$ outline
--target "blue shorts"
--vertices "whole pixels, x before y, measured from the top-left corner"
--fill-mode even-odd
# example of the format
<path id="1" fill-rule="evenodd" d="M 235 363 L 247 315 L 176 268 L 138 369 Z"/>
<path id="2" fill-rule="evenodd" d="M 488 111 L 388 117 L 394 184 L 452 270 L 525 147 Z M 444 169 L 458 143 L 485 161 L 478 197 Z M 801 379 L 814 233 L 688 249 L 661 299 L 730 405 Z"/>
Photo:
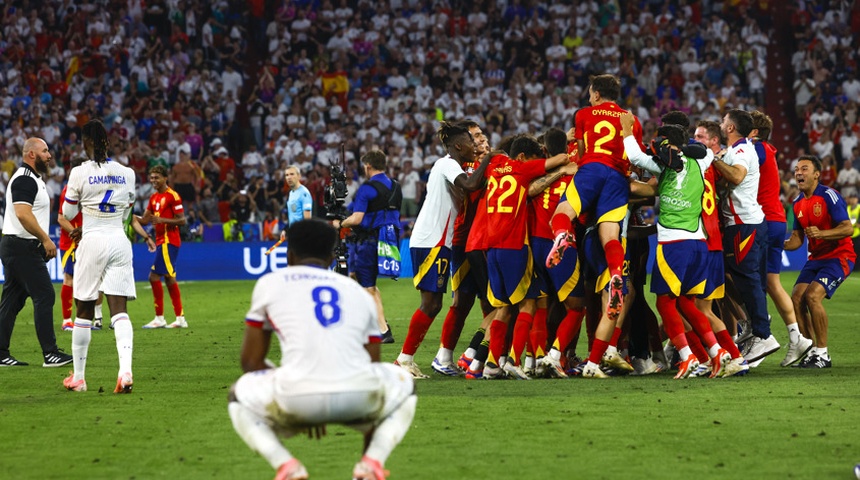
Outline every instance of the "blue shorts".
<path id="1" fill-rule="evenodd" d="M 151 271 L 158 275 L 170 277 L 176 277 L 175 264 L 179 251 L 179 247 L 175 245 L 171 245 L 164 243 L 157 248 L 154 262 Z"/>
<path id="2" fill-rule="evenodd" d="M 487 251 L 487 262 L 489 282 L 488 293 L 488 300 L 492 306 L 497 307 L 517 304 L 525 298 L 536 298 L 537 290 L 532 280 L 534 273 L 532 257 L 529 246 L 525 244 L 520 250 L 509 249 L 500 249 L 492 248 Z"/>
<path id="3" fill-rule="evenodd" d="M 705 288 L 707 278 L 705 266 L 708 252 L 706 242 L 701 240 L 682 240 L 657 245 L 656 254 L 652 270 L 651 283 L 651 292 L 660 295 L 671 295 L 677 297 L 684 295 L 699 295 L 703 293 Z"/>
<path id="4" fill-rule="evenodd" d="M 626 177 L 610 167 L 603 164 L 594 162 L 586 164 L 580 168 L 563 196 L 562 201 L 567 201 L 573 208 L 577 215 L 593 210 L 598 223 L 609 222 L 621 222 L 626 217 L 629 192 L 629 183 Z"/>
<path id="5" fill-rule="evenodd" d="M 830 299 L 839 286 L 854 268 L 854 263 L 843 259 L 824 259 L 822 260 L 810 260 L 805 264 L 796 281 L 795 285 L 800 284 L 808 284 L 814 282 L 818 283 L 823 286 L 826 292 L 826 298 Z"/>
<path id="6" fill-rule="evenodd" d="M 75 247 L 65 251 L 60 255 L 63 273 L 73 277 L 74 275 L 74 269 L 76 261 L 75 256 Z"/>
<path id="7" fill-rule="evenodd" d="M 422 291 L 445 293 L 447 290 L 448 280 L 451 264 L 452 251 L 448 247 L 441 246 L 430 248 L 424 248 L 410 247 L 410 252 L 412 260 L 413 276 L 413 283 L 416 288 Z"/>
<path id="8" fill-rule="evenodd" d="M 597 228 L 595 227 L 586 230 L 582 240 L 579 244 L 584 261 L 581 266 L 581 275 L 584 280 L 594 282 L 594 292 L 598 293 L 608 289 L 611 276 L 606 262 L 605 253 L 600 241 Z M 621 237 L 621 243 L 625 250 L 625 257 L 622 268 L 622 275 L 624 279 L 623 293 L 626 295 L 628 291 L 629 260 L 626 247 L 626 238 Z"/>
<path id="9" fill-rule="evenodd" d="M 707 300 L 722 299 L 725 295 L 725 275 L 723 251 L 708 251 L 705 258 L 705 267 L 706 282 L 704 290 L 705 291 L 697 297 Z"/>
<path id="10" fill-rule="evenodd" d="M 476 270 L 471 259 L 467 257 L 464 246 L 452 246 L 452 267 L 451 269 L 452 291 L 458 291 L 463 295 L 479 295 L 482 299 L 486 290 L 486 279 L 483 283 L 483 288 L 479 286 L 478 278 L 481 276 L 476 274 Z M 483 271 L 486 272 L 485 259 L 484 261 Z"/>
<path id="11" fill-rule="evenodd" d="M 577 260 L 578 253 L 575 247 L 568 248 L 559 264 L 549 270 L 545 266 L 546 259 L 553 245 L 553 240 L 537 237 L 530 237 L 535 273 L 535 282 L 538 290 L 546 294 L 557 292 L 558 299 L 563 302 L 569 297 L 583 298 L 584 294 L 583 283 L 580 278 L 579 262 Z"/>
<path id="12" fill-rule="evenodd" d="M 363 287 L 367 288 L 376 286 L 379 268 L 378 261 L 378 241 L 374 239 L 364 241 L 346 242 L 348 254 L 347 263 L 349 274 Z"/>
<path id="13" fill-rule="evenodd" d="M 782 255 L 784 247 L 784 242 L 786 238 L 786 222 L 779 222 L 767 221 L 767 274 L 779 274 L 781 270 Z"/>

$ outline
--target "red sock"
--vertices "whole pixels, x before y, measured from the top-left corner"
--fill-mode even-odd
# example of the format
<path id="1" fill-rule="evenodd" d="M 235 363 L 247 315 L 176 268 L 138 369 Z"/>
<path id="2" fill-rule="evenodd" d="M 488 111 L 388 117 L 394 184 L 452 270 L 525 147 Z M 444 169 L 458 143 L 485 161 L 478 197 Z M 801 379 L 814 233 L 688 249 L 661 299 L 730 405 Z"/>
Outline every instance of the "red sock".
<path id="1" fill-rule="evenodd" d="M 739 351 L 728 330 L 722 330 L 722 331 L 714 333 L 721 347 L 729 352 L 733 359 L 735 358 L 739 358 L 741 355 Z"/>
<path id="2" fill-rule="evenodd" d="M 403 344 L 402 353 L 409 355 L 414 355 L 427 333 L 433 321 L 433 319 L 417 308 L 411 319 L 409 327 Z"/>
<path id="3" fill-rule="evenodd" d="M 683 296 L 678 298 L 678 304 L 682 313 L 702 340 L 704 344 L 709 350 L 718 343 L 711 328 L 709 319 L 696 307 L 695 302 L 692 296 Z"/>
<path id="4" fill-rule="evenodd" d="M 604 245 L 605 256 L 608 269 L 611 275 L 620 275 L 622 271 L 624 256 L 624 249 L 620 241 L 616 240 L 611 240 Z"/>
<path id="5" fill-rule="evenodd" d="M 160 280 L 151 281 L 150 282 L 152 289 L 154 301 L 155 313 L 156 316 L 163 316 L 164 310 L 164 294 L 162 284 Z"/>
<path id="6" fill-rule="evenodd" d="M 508 327 L 507 323 L 497 320 L 493 320 L 490 326 L 489 352 L 488 361 L 498 365 L 499 359 L 505 353 L 505 341 Z"/>
<path id="7" fill-rule="evenodd" d="M 446 316 L 443 323 L 441 335 L 441 343 L 442 347 L 451 350 L 455 350 L 457 342 L 462 331 L 468 311 L 462 312 L 456 307 L 451 306 Z"/>
<path id="8" fill-rule="evenodd" d="M 565 214 L 558 213 L 554 215 L 551 219 L 551 226 L 553 233 L 554 237 L 557 237 L 561 233 L 566 233 L 570 232 L 573 228 L 571 219 Z"/>
<path id="9" fill-rule="evenodd" d="M 613 334 L 610 340 L 609 345 L 617 347 L 618 346 L 618 342 L 622 332 L 622 329 L 618 327 L 615 327 Z"/>
<path id="10" fill-rule="evenodd" d="M 546 352 L 547 338 L 547 308 L 538 308 L 535 313 L 530 336 L 532 352 L 536 358 L 544 356 Z"/>
<path id="11" fill-rule="evenodd" d="M 522 355 L 525 349 L 533 323 L 533 317 L 531 314 L 524 312 L 520 312 L 517 317 L 514 328 L 514 332 L 512 344 L 510 352 L 510 356 L 515 365 L 520 365 Z"/>
<path id="12" fill-rule="evenodd" d="M 568 311 L 566 315 L 559 325 L 556 332 L 556 339 L 553 345 L 562 353 L 569 348 L 571 342 L 576 334 L 581 328 L 585 313 L 584 308 L 576 308 Z"/>
<path id="13" fill-rule="evenodd" d="M 693 352 L 696 356 L 700 363 L 704 363 L 709 361 L 710 357 L 707 351 L 703 345 L 698 335 L 692 330 L 685 332 L 685 333 L 689 346 Z"/>
<path id="14" fill-rule="evenodd" d="M 589 354 L 588 361 L 592 362 L 599 365 L 606 350 L 609 345 L 608 342 L 602 340 L 598 338 L 594 338 L 592 349 Z"/>
<path id="15" fill-rule="evenodd" d="M 63 284 L 61 288 L 61 301 L 62 315 L 64 320 L 72 318 L 73 292 L 73 286 Z"/>
<path id="16" fill-rule="evenodd" d="M 173 306 L 174 312 L 176 316 L 183 316 L 184 314 L 182 305 L 180 289 L 178 283 L 174 283 L 172 284 L 168 284 L 167 287 L 171 300 Z"/>
<path id="17" fill-rule="evenodd" d="M 677 350 L 680 350 L 688 345 L 684 332 L 683 322 L 677 309 L 677 303 L 676 298 L 665 295 L 658 295 L 656 302 L 657 309 L 663 321 L 663 325 L 669 338 Z"/>

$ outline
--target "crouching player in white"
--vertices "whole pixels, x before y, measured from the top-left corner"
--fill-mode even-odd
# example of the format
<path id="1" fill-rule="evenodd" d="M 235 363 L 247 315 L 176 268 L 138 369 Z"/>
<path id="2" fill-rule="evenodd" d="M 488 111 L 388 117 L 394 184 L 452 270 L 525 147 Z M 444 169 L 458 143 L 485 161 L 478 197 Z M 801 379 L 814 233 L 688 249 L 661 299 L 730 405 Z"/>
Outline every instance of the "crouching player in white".
<path id="1" fill-rule="evenodd" d="M 76 264 L 74 278 L 74 294 L 77 310 L 72 336 L 74 372 L 62 382 L 69 391 L 86 391 L 85 370 L 96 301 L 100 290 L 105 294 L 111 315 L 111 325 L 114 329 L 119 360 L 119 371 L 115 393 L 130 393 L 133 385 L 132 370 L 133 331 L 127 310 L 127 299 L 136 297 L 132 262 L 133 258 L 131 245 L 126 235 L 124 220 L 129 217 L 128 212 L 135 200 L 135 175 L 133 170 L 107 158 L 108 140 L 106 130 L 100 121 L 94 119 L 83 126 L 82 143 L 89 159 L 70 171 L 63 207 L 63 216 L 70 220 L 82 212 L 82 236 L 76 251 Z M 134 229 L 145 238 L 150 251 L 155 251 L 155 244 L 135 220 Z"/>
<path id="2" fill-rule="evenodd" d="M 251 307 L 246 317 L 246 326 L 241 355 L 241 365 L 246 374 L 239 379 L 230 392 L 228 409 L 235 429 L 248 446 L 266 459 L 277 471 L 276 479 L 308 479 L 308 471 L 282 444 L 279 436 L 289 437 L 302 432 L 322 436 L 328 423 L 341 423 L 365 433 L 365 449 L 353 472 L 354 479 L 382 480 L 387 476 L 383 464 L 410 427 L 417 401 L 412 376 L 395 365 L 379 363 L 381 335 L 377 323 L 377 309 L 371 296 L 354 280 L 327 270 L 332 262 L 337 233 L 333 227 L 319 220 L 303 220 L 290 225 L 287 235 L 290 245 L 287 254 L 288 268 L 261 277 L 253 290 Z M 282 357 L 281 367 L 269 368 L 266 360 L 273 331 L 280 342 Z"/>

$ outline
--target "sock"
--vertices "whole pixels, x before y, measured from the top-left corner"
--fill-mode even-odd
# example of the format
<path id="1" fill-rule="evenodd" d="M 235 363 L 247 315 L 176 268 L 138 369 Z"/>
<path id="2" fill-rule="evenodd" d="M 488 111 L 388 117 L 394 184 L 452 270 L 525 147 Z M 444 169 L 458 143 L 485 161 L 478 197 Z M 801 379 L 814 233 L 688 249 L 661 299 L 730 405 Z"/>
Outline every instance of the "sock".
<path id="1" fill-rule="evenodd" d="M 793 344 L 797 343 L 800 339 L 801 336 L 798 325 L 796 324 L 787 325 L 787 328 L 789 336 L 790 343 Z"/>
<path id="2" fill-rule="evenodd" d="M 376 461 L 383 465 L 393 450 L 400 442 L 404 437 L 410 426 L 414 417 L 417 400 L 417 396 L 413 394 L 401 403 L 399 407 L 386 417 L 374 428 L 369 444 L 364 455 Z"/>
<path id="3" fill-rule="evenodd" d="M 611 275 L 621 275 L 624 258 L 624 249 L 620 241 L 612 239 L 604 245 L 605 256 L 608 269 Z"/>
<path id="4" fill-rule="evenodd" d="M 96 304 L 95 307 L 95 311 L 94 318 L 97 319 L 102 319 L 103 315 L 102 304 Z"/>
<path id="5" fill-rule="evenodd" d="M 403 345 L 402 352 L 409 355 L 414 355 L 427 333 L 433 321 L 433 319 L 417 308 L 411 319 L 407 334 Z"/>
<path id="6" fill-rule="evenodd" d="M 277 469 L 282 465 L 293 458 L 289 451 L 285 448 L 281 440 L 269 426 L 265 419 L 239 403 L 234 401 L 228 404 L 228 411 L 235 429 L 238 434 L 252 450 L 258 452 L 265 460 L 269 462 L 273 469 Z"/>
<path id="7" fill-rule="evenodd" d="M 564 318 L 559 325 L 556 331 L 556 338 L 553 343 L 553 347 L 562 352 L 569 348 L 569 345 L 576 334 L 581 328 L 585 313 L 583 308 L 568 310 Z"/>
<path id="8" fill-rule="evenodd" d="M 61 301 L 62 317 L 64 321 L 71 319 L 73 302 L 73 286 L 63 284 L 61 288 Z"/>
<path id="9" fill-rule="evenodd" d="M 111 317 L 111 324 L 114 328 L 115 338 L 119 362 L 119 371 L 118 376 L 126 372 L 131 373 L 132 369 L 133 339 L 133 328 L 127 313 L 123 312 L 115 315 Z"/>
<path id="10" fill-rule="evenodd" d="M 812 353 L 820 357 L 825 359 L 829 359 L 828 347 L 813 347 L 811 351 L 811 353 Z"/>
<path id="11" fill-rule="evenodd" d="M 91 329 L 92 321 L 79 318 L 76 317 L 72 334 L 72 351 L 73 357 L 74 375 L 73 379 L 76 381 L 84 379 L 87 359 L 88 349 L 91 339 Z"/>
<path id="12" fill-rule="evenodd" d="M 151 279 L 150 283 L 152 288 L 154 303 L 155 315 L 159 317 L 163 316 L 164 312 L 164 294 L 161 280 L 152 281 Z"/>
<path id="13" fill-rule="evenodd" d="M 402 364 L 405 362 L 411 362 L 415 361 L 413 355 L 401 352 L 398 356 L 396 360 L 398 363 Z"/>
<path id="14" fill-rule="evenodd" d="M 733 359 L 738 358 L 741 356 L 740 352 L 727 329 L 722 331 L 715 333 L 715 335 L 721 347 L 729 352 Z"/>
<path id="15" fill-rule="evenodd" d="M 551 220 L 551 227 L 553 232 L 553 236 L 556 237 L 562 233 L 569 233 L 572 229 L 572 223 L 571 219 L 565 214 L 558 213 L 552 216 Z"/>
<path id="16" fill-rule="evenodd" d="M 688 344 L 691 349 L 696 356 L 700 363 L 704 363 L 710 360 L 708 353 L 697 334 L 692 330 L 685 333 Z"/>
<path id="17" fill-rule="evenodd" d="M 489 353 L 489 339 L 485 339 L 485 340 L 481 342 L 476 350 L 473 360 L 477 360 L 483 363 L 487 360 Z"/>
<path id="18" fill-rule="evenodd" d="M 693 353 L 689 346 L 686 346 L 682 348 L 678 350 L 678 351 L 681 361 L 686 361 Z"/>
<path id="19" fill-rule="evenodd" d="M 514 329 L 514 334 L 510 354 L 514 365 L 520 365 L 522 355 L 523 355 L 532 325 L 533 321 L 533 316 L 525 312 L 520 312 L 517 317 Z"/>
<path id="20" fill-rule="evenodd" d="M 489 354 L 486 361 L 498 364 L 500 357 L 504 354 L 505 346 L 505 340 L 507 329 L 507 323 L 497 320 L 493 320 L 490 327 Z"/>
<path id="21" fill-rule="evenodd" d="M 622 329 L 618 327 L 615 327 L 613 334 L 610 340 L 610 346 L 615 347 L 617 347 L 619 339 L 622 333 Z"/>
<path id="22" fill-rule="evenodd" d="M 534 357 L 539 358 L 545 356 L 546 352 L 547 338 L 547 308 L 538 308 L 535 313 L 530 334 L 530 341 L 533 351 Z"/>
<path id="23" fill-rule="evenodd" d="M 468 359 L 472 359 L 474 358 L 477 350 L 470 347 L 466 349 L 466 351 L 461 355 Z"/>
<path id="24" fill-rule="evenodd" d="M 184 315 L 184 313 L 181 298 L 180 289 L 178 283 L 174 283 L 172 284 L 168 284 L 167 288 L 169 293 L 174 310 L 175 316 L 179 317 Z"/>
<path id="25" fill-rule="evenodd" d="M 435 359 L 439 361 L 443 365 L 452 362 L 453 350 L 444 347 L 440 347 L 436 355 Z"/>
<path id="26" fill-rule="evenodd" d="M 456 350 L 456 344 L 462 332 L 468 312 L 462 312 L 459 308 L 451 306 L 444 320 L 441 335 L 441 345 L 446 348 L 452 350 Z"/>
<path id="27" fill-rule="evenodd" d="M 608 342 L 595 337 L 591 351 L 589 353 L 588 361 L 593 363 L 599 365 L 606 350 L 608 346 Z"/>
<path id="28" fill-rule="evenodd" d="M 469 349 L 467 349 L 467 353 L 470 350 L 477 350 L 483 341 L 485 337 L 486 330 L 483 328 L 479 328 L 475 333 L 472 338 L 469 345 Z"/>
<path id="29" fill-rule="evenodd" d="M 687 345 L 686 339 L 679 338 L 684 335 L 684 329 L 683 322 L 678 311 L 676 298 L 665 295 L 658 295 L 656 301 L 656 305 L 658 312 L 663 320 L 663 325 L 667 335 L 678 350 Z"/>
<path id="30" fill-rule="evenodd" d="M 716 351 L 719 350 L 719 345 L 712 330 L 707 316 L 696 307 L 694 298 L 691 296 L 683 296 L 678 298 L 678 305 L 685 317 L 699 336 L 709 352 L 710 358 L 716 357 Z"/>

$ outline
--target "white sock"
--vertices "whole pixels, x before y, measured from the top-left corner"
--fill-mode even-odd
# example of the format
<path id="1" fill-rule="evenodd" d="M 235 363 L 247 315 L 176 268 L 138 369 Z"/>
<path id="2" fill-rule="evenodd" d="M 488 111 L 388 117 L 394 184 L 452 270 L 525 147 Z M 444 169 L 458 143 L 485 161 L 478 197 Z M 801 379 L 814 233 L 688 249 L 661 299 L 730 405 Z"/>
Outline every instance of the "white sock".
<path id="1" fill-rule="evenodd" d="M 692 355 L 692 351 L 689 346 L 685 346 L 685 347 L 678 351 L 681 361 L 685 361 Z"/>
<path id="2" fill-rule="evenodd" d="M 599 368 L 599 365 L 591 361 L 588 361 L 586 365 L 586 368 L 590 368 L 594 369 L 595 368 Z"/>
<path id="3" fill-rule="evenodd" d="M 162 315 L 156 315 L 154 320 L 165 321 L 164 316 Z"/>
<path id="4" fill-rule="evenodd" d="M 126 372 L 131 373 L 132 369 L 133 339 L 133 329 L 128 314 L 124 312 L 115 315 L 111 317 L 111 324 L 114 327 L 115 337 L 119 361 L 119 369 L 118 376 Z"/>
<path id="5" fill-rule="evenodd" d="M 265 420 L 238 402 L 229 402 L 228 411 L 235 430 L 250 448 L 258 453 L 269 462 L 273 469 L 277 469 L 282 465 L 293 458 L 289 451 L 284 447 L 280 439 L 269 426 Z"/>
<path id="6" fill-rule="evenodd" d="M 74 380 L 76 381 L 84 379 L 87 359 L 88 349 L 91 339 L 91 329 L 92 321 L 79 318 L 76 317 L 72 335 L 72 348 L 74 371 Z"/>
<path id="7" fill-rule="evenodd" d="M 444 364 L 452 362 L 453 356 L 453 350 L 447 349 L 443 347 L 440 347 L 437 353 L 436 358 L 440 363 L 444 365 Z"/>
<path id="8" fill-rule="evenodd" d="M 720 347 L 719 343 L 716 343 L 708 349 L 709 356 L 712 358 L 716 358 L 719 351 L 721 347 Z"/>
<path id="9" fill-rule="evenodd" d="M 611 356 L 618 353 L 618 351 L 616 346 L 609 345 L 606 349 L 604 356 Z"/>
<path id="10" fill-rule="evenodd" d="M 827 347 L 813 347 L 812 352 L 813 353 L 818 356 L 825 359 L 829 358 L 828 349 Z"/>
<path id="11" fill-rule="evenodd" d="M 467 348 L 463 355 L 468 358 L 475 358 L 473 357 L 477 354 L 476 350 L 470 347 L 468 348 Z"/>
<path id="12" fill-rule="evenodd" d="M 413 355 L 408 355 L 401 352 L 398 356 L 397 358 L 397 362 L 403 364 L 401 363 L 407 362 L 411 362 L 415 361 Z"/>
<path id="13" fill-rule="evenodd" d="M 103 318 L 102 304 L 96 304 L 95 307 L 95 311 L 94 318 L 99 319 Z"/>
<path id="14" fill-rule="evenodd" d="M 548 353 L 548 354 L 552 359 L 556 361 L 560 361 L 561 357 L 561 352 L 557 349 L 553 347 L 553 349 L 552 347 Z"/>
<path id="15" fill-rule="evenodd" d="M 534 369 L 536 361 L 535 362 L 535 357 L 530 356 L 526 356 L 524 360 L 524 368 L 529 369 Z"/>
<path id="16" fill-rule="evenodd" d="M 385 462 L 393 450 L 402 440 L 409 428 L 413 419 L 416 407 L 417 399 L 417 395 L 411 395 L 393 412 L 380 423 L 374 431 L 371 440 L 365 453 L 365 455 L 377 461 L 384 466 Z"/>
<path id="17" fill-rule="evenodd" d="M 469 369 L 473 372 L 479 372 L 483 369 L 484 365 L 485 364 L 481 361 L 476 359 L 473 359 L 469 367 Z"/>
<path id="18" fill-rule="evenodd" d="M 789 335 L 790 343 L 793 344 L 797 343 L 801 337 L 798 326 L 796 323 L 787 326 L 788 333 Z"/>

